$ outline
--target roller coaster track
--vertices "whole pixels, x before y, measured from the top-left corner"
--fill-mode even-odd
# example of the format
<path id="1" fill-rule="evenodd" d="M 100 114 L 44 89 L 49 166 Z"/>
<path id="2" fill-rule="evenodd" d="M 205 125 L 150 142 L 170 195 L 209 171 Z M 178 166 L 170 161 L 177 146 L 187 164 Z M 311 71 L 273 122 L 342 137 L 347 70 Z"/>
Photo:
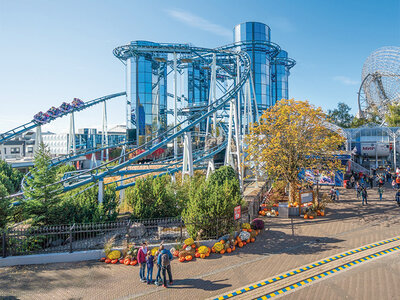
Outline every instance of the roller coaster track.
<path id="1" fill-rule="evenodd" d="M 49 122 L 53 121 L 74 112 L 78 112 L 79 111 L 84 110 L 92 106 L 114 98 L 122 96 L 127 94 L 124 91 L 119 93 L 111 94 L 106 96 L 95 99 L 85 102 L 82 106 L 75 108 L 69 112 L 63 113 L 55 117 L 50 119 Z M 33 120 L 25 124 L 19 126 L 4 133 L 0 134 L 0 144 L 2 144 L 8 140 L 27 131 L 34 129 L 42 124 L 34 120 Z"/>
<path id="2" fill-rule="evenodd" d="M 220 97 L 208 105 L 205 105 L 203 109 L 195 112 L 179 123 L 140 146 L 110 161 L 88 170 L 61 180 L 54 184 L 62 184 L 64 193 L 81 187 L 91 183 L 95 183 L 107 177 L 122 176 L 131 173 L 136 173 L 133 177 L 123 178 L 117 181 L 127 181 L 141 175 L 148 173 L 171 174 L 179 170 L 179 164 L 182 163 L 181 159 L 167 160 L 165 166 L 144 171 L 130 172 L 128 168 L 136 162 L 150 155 L 155 151 L 164 147 L 176 138 L 180 137 L 189 132 L 193 131 L 194 127 L 207 118 L 227 107 L 231 101 L 235 101 L 234 99 L 249 77 L 251 68 L 249 55 L 245 52 L 228 49 L 209 49 L 177 44 L 157 44 L 157 46 L 151 45 L 146 46 L 128 45 L 119 47 L 114 50 L 114 55 L 122 61 L 143 52 L 168 53 L 177 53 L 191 55 L 195 58 L 205 60 L 210 59 L 210 55 L 215 53 L 222 62 L 236 63 L 236 61 L 240 62 L 240 79 L 233 85 Z M 222 143 L 210 149 L 195 152 L 193 163 L 198 168 L 203 168 L 205 163 L 215 155 L 226 147 L 227 142 L 226 138 Z M 90 101 L 78 110 L 86 109 L 87 107 L 118 96 L 125 95 L 125 93 L 118 93 Z M 24 125 L 4 134 L 3 140 L 32 128 Z M 53 161 L 53 165 L 69 161 L 82 154 L 78 154 L 72 155 L 68 155 Z M 230 74 L 235 74 L 234 70 L 231 70 L 219 62 L 216 64 Z M 135 183 L 129 182 L 129 183 L 117 185 L 117 189 L 123 189 Z M 101 151 L 103 148 L 89 150 L 94 152 Z M 31 121 L 30 126 L 37 126 L 39 125 Z M 221 129 L 226 131 L 226 126 Z M 138 154 L 139 150 L 143 152 Z"/>

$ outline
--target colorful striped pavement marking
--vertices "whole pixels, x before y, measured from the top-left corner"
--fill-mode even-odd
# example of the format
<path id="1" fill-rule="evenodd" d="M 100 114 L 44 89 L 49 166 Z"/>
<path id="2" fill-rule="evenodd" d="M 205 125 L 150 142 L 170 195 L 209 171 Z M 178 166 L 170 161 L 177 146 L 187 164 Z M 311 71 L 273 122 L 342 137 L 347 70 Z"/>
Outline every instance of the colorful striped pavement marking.
<path id="1" fill-rule="evenodd" d="M 267 285 L 272 283 L 283 279 L 303 272 L 313 268 L 327 263 L 350 255 L 357 253 L 380 246 L 386 244 L 396 241 L 400 240 L 400 236 L 393 238 L 373 244 L 366 246 L 361 247 L 327 259 L 322 260 L 308 266 L 292 271 L 280 276 L 249 286 L 237 291 L 215 298 L 213 300 L 219 300 L 228 299 Z M 295 285 L 287 287 L 284 289 L 278 291 L 270 294 L 279 293 L 273 296 L 275 296 L 310 282 L 316 279 L 309 279 L 310 281 L 300 285 L 297 283 L 295 287 Z M 262 297 L 267 297 L 258 299 L 268 299 L 272 297 L 267 295 Z M 324 273 L 321 273 L 319 278 L 325 277 Z M 338 267 L 334 272 L 338 271 L 340 267 Z M 400 247 L 391 248 L 391 249 L 398 248 Z M 369 259 L 373 257 L 367 258 Z M 350 263 L 356 264 L 352 262 Z"/>
<path id="2" fill-rule="evenodd" d="M 273 297 L 284 293 L 294 289 L 305 285 L 329 275 L 333 274 L 339 271 L 341 271 L 350 267 L 358 264 L 367 260 L 375 258 L 395 251 L 400 250 L 400 245 L 392 248 L 366 256 L 360 259 L 355 260 L 346 264 L 344 264 L 338 267 L 308 278 L 279 290 L 265 295 L 255 299 L 262 300 L 269 299 Z"/>

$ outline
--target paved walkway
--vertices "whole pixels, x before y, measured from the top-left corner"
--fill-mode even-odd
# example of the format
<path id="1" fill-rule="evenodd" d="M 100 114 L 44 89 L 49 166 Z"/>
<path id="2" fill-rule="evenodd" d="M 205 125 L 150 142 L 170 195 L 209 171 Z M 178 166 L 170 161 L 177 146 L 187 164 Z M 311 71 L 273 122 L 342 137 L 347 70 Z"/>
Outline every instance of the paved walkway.
<path id="1" fill-rule="evenodd" d="M 181 299 L 189 297 L 193 299 L 202 299 L 209 298 L 281 273 L 326 257 L 368 244 L 400 235 L 400 210 L 394 201 L 394 192 L 388 188 L 385 192 L 383 201 L 377 200 L 376 189 L 369 192 L 369 206 L 361 206 L 361 202 L 356 200 L 354 191 L 341 189 L 341 201 L 329 206 L 327 216 L 313 220 L 272 218 L 267 220 L 267 228 L 258 238 L 256 242 L 228 255 L 212 255 L 208 259 L 187 263 L 172 262 L 174 285 L 167 289 L 148 285 L 138 282 L 138 268 L 119 265 L 108 265 L 96 262 L 88 262 L 5 268 L 0 269 L 0 296 L 16 299 L 149 299 Z M 338 275 L 284 297 L 296 299 L 321 299 L 320 295 L 333 299 L 375 299 L 372 295 L 383 295 L 378 299 L 390 299 L 391 291 L 398 291 L 400 268 L 398 264 L 392 264 L 392 269 L 386 269 L 384 264 L 391 264 L 399 254 L 394 254 L 346 272 L 346 275 Z M 374 264 L 379 269 L 374 277 Z M 342 280 L 349 275 L 353 280 Z"/>

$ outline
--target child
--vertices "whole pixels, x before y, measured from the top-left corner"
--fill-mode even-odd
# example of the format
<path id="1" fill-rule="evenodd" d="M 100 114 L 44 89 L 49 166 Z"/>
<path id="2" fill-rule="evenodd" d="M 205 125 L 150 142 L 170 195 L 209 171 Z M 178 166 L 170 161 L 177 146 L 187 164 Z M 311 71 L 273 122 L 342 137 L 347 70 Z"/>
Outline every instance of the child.
<path id="1" fill-rule="evenodd" d="M 154 262 L 154 257 L 151 252 L 152 251 L 148 251 L 147 256 L 146 262 L 147 266 L 147 284 L 151 284 L 153 281 L 152 282 L 152 277 Z"/>
<path id="2" fill-rule="evenodd" d="M 381 185 L 378 189 L 378 192 L 380 200 L 382 201 L 383 192 L 383 188 Z"/>
<path id="3" fill-rule="evenodd" d="M 157 252 L 155 256 L 155 260 L 157 261 L 157 273 L 155 281 L 155 284 L 158 286 L 162 285 L 162 278 L 161 276 L 162 266 L 158 264 L 158 256 L 162 254 L 159 254 L 162 252 L 158 251 Z"/>
<path id="4" fill-rule="evenodd" d="M 336 196 L 336 200 L 339 201 L 339 199 L 340 193 L 338 188 L 335 189 Z"/>

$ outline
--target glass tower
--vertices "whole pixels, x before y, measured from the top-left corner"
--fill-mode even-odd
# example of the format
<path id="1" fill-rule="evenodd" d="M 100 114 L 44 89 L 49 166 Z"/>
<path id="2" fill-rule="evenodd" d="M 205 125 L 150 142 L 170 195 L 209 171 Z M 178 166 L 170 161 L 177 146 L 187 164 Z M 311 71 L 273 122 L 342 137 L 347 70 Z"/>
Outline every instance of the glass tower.
<path id="1" fill-rule="evenodd" d="M 166 128 L 167 124 L 167 70 L 166 66 L 167 54 L 157 54 L 157 56 L 146 53 L 140 53 L 140 55 L 133 56 L 127 60 L 127 79 L 127 112 L 128 138 L 132 143 L 140 145 L 150 140 L 160 133 Z M 130 43 L 137 46 L 146 45 L 157 45 L 157 43 L 142 41 L 135 41 Z"/>
<path id="2" fill-rule="evenodd" d="M 288 53 L 282 49 L 275 59 L 274 58 L 271 64 L 271 93 L 272 103 L 277 103 L 275 102 L 284 99 L 288 99 L 289 95 L 288 94 L 288 77 L 290 73 L 288 67 L 286 63 L 288 57 Z"/>

